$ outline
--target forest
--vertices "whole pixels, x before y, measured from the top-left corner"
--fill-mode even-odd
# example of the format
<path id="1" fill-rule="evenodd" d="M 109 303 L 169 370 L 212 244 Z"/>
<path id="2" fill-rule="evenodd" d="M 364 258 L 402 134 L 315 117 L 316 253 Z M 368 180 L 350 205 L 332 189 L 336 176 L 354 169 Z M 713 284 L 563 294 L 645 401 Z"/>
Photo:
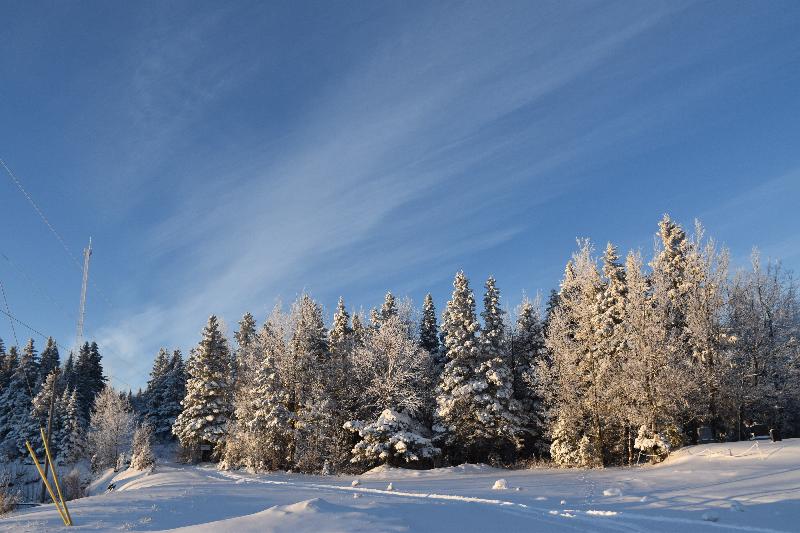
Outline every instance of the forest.
<path id="1" fill-rule="evenodd" d="M 156 355 L 146 390 L 116 391 L 105 382 L 99 346 L 87 343 L 61 363 L 58 345 L 50 338 L 39 354 L 32 339 L 23 347 L 0 345 L 0 453 L 8 463 L 26 457 L 25 440 L 42 449 L 39 428 L 51 425 L 52 445 L 62 466 L 87 460 L 94 471 L 117 465 L 123 456 L 142 469 L 154 464 L 153 446 L 172 443 L 180 461 L 212 460 L 224 469 L 279 470 L 319 473 L 358 471 L 382 464 L 418 468 L 476 462 L 510 467 L 548 460 L 559 466 L 597 467 L 661 461 L 672 451 L 703 436 L 720 442 L 747 439 L 754 422 L 781 432 L 785 438 L 800 434 L 800 309 L 794 281 L 776 260 L 764 260 L 754 250 L 750 267 L 730 272 L 728 252 L 707 237 L 698 222 L 691 235 L 666 214 L 659 223 L 652 255 L 647 261 L 638 250 L 623 255 L 609 242 L 599 253 L 589 239 L 579 239 L 559 287 L 542 300 L 525 298 L 510 311 L 493 276 L 486 280 L 478 297 L 464 271 L 455 274 L 451 299 L 439 314 L 429 293 L 419 308 L 387 291 L 384 302 L 367 313 L 349 311 L 342 297 L 328 324 L 322 306 L 304 292 L 286 309 L 278 305 L 260 325 L 246 312 L 229 339 L 221 320 L 212 315 L 185 361 L 180 350 L 163 349 Z"/>

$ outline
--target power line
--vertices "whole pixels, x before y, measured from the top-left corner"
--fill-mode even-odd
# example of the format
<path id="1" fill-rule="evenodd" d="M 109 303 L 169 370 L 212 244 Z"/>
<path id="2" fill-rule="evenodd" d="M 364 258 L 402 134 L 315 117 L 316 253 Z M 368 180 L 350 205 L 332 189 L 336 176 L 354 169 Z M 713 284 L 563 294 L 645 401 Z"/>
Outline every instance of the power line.
<path id="1" fill-rule="evenodd" d="M 60 304 L 51 294 L 34 282 L 32 278 L 26 273 L 24 269 L 5 254 L 0 251 L 0 254 L 11 266 L 15 268 L 20 275 L 31 285 L 36 292 L 45 297 L 63 313 L 65 317 L 72 321 L 76 321 L 75 317 Z"/>
<path id="2" fill-rule="evenodd" d="M 14 322 L 11 318 L 10 309 L 6 295 L 6 293 L 1 279 L 0 282 L 0 290 L 2 294 L 7 312 L 6 313 L 9 317 L 9 321 L 11 326 L 12 332 L 16 345 L 19 346 L 19 342 L 17 338 L 16 331 L 14 326 Z"/>
<path id="3" fill-rule="evenodd" d="M 15 185 L 25 197 L 31 206 L 60 244 L 72 261 L 80 270 L 84 269 L 83 265 L 79 262 L 64 240 L 22 184 L 20 180 L 0 156 L 0 164 Z M 20 321 L 11 315 L 6 300 L 6 305 L 8 312 L 4 312 L 12 321 L 12 330 L 16 339 L 16 333 L 13 326 L 13 321 L 16 321 L 37 334 L 46 339 L 48 337 Z M 110 308 L 114 307 L 110 300 L 95 282 L 90 280 L 92 287 L 103 299 Z M 110 374 L 110 377 L 132 388 L 130 384 Z M 8 262 L 14 264 L 4 253 L 3 256 Z M 32 285 L 37 286 L 26 276 L 25 276 Z M 63 351 L 65 349 L 56 343 Z M 112 351 L 110 355 L 115 355 Z"/>
<path id="4" fill-rule="evenodd" d="M 25 278 L 28 282 L 37 292 L 45 297 L 61 310 L 70 321 L 75 319 L 47 290 L 35 283 L 22 266 L 18 264 L 5 254 L 0 251 L 0 255 L 11 265 L 16 269 L 21 276 Z M 103 350 L 107 355 L 122 360 L 119 354 L 105 346 Z M 120 382 L 125 384 L 132 388 L 132 386 L 123 380 L 109 374 L 109 376 Z M 96 338 L 91 334 L 91 330 L 86 330 L 88 338 Z M 48 338 L 36 330 L 30 329 L 44 338 Z M 14 329 L 14 323 L 12 319 L 9 319 L 12 327 L 12 332 Z M 16 334 L 14 331 L 15 344 L 20 345 L 16 338 Z M 10 310 L 6 300 L 6 308 L 10 314 Z M 62 351 L 66 349 L 56 343 Z M 6 294 L 3 292 L 4 298 Z"/>
<path id="5" fill-rule="evenodd" d="M 7 316 L 10 320 L 19 324 L 46 340 L 53 337 L 48 336 L 26 323 L 16 317 L 9 312 L 0 309 L 0 312 Z M 109 373 L 108 377 L 128 386 L 131 390 L 132 389 L 131 385 L 123 380 Z M 66 353 L 70 352 L 66 348 L 54 340 L 53 343 L 61 350 Z M 16 338 L 16 333 L 15 336 L 15 341 L 19 347 L 19 343 Z"/>
<path id="6" fill-rule="evenodd" d="M 63 238 L 54 227 L 22 184 L 18 177 L 9 167 L 4 160 L 0 156 L 0 166 L 2 166 L 11 180 L 25 197 L 31 206 L 61 245 L 78 269 L 83 270 L 83 266 L 67 245 Z M 92 281 L 92 286 L 105 301 L 108 306 L 113 308 L 113 305 L 103 291 Z"/>

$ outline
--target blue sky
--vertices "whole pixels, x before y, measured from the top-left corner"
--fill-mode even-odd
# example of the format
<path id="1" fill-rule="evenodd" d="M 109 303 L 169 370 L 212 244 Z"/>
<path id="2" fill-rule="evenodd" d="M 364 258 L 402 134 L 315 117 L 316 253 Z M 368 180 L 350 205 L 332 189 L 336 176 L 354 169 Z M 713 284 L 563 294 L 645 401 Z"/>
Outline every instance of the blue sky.
<path id="1" fill-rule="evenodd" d="M 800 266 L 800 34 L 800 2 L 738 2 L 218 2 L 3 2 L 0 36 L 0 153 L 76 257 L 91 235 L 95 243 L 86 323 L 87 337 L 98 340 L 116 386 L 142 385 L 158 346 L 191 348 L 210 313 L 222 315 L 231 328 L 245 310 L 262 320 L 278 299 L 288 302 L 307 289 L 331 311 L 340 293 L 353 308 L 376 306 L 387 289 L 418 301 L 430 290 L 442 309 L 455 271 L 464 268 L 477 289 L 493 273 L 511 307 L 525 291 L 546 293 L 557 284 L 578 235 L 650 253 L 658 218 L 667 211 L 687 226 L 700 217 L 711 235 L 731 249 L 734 265 L 744 265 L 753 245 L 795 270 Z M 9 178 L 0 174 L 0 273 L 13 314 L 68 346 L 74 341 L 80 285 L 79 269 Z M 11 325 L 2 320 L 0 338 L 12 345 Z M 20 339 L 31 334 L 17 325 Z"/>

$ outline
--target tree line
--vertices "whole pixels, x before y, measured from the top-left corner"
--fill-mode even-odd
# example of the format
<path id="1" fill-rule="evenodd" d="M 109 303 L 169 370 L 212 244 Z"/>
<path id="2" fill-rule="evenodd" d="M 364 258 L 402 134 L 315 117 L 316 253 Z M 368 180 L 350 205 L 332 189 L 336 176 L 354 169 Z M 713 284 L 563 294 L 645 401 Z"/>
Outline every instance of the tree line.
<path id="1" fill-rule="evenodd" d="M 637 463 L 642 456 L 658 461 L 676 447 L 696 442 L 699 434 L 719 441 L 745 439 L 754 420 L 796 437 L 800 429 L 800 307 L 791 273 L 753 253 L 751 268 L 729 274 L 728 254 L 696 227 L 692 236 L 666 215 L 659 223 L 652 257 L 648 263 L 637 250 L 623 258 L 610 242 L 599 256 L 590 240 L 582 239 L 566 265 L 561 284 L 544 303 L 524 298 L 512 313 L 504 307 L 496 280 L 490 276 L 483 285 L 480 312 L 467 275 L 457 272 L 446 308 L 439 314 L 429 293 L 420 309 L 388 292 L 382 305 L 366 313 L 349 311 L 341 297 L 328 325 L 321 305 L 304 293 L 287 309 L 277 306 L 259 327 L 251 313 L 244 314 L 230 342 L 218 317 L 211 316 L 185 362 L 180 351 L 159 350 L 145 391 L 120 393 L 105 385 L 97 344 L 86 344 L 62 366 L 52 338 L 39 356 L 31 340 L 23 350 L 0 348 L 0 452 L 9 458 L 22 456 L 25 442 L 44 424 L 53 390 L 57 396 L 53 443 L 64 462 L 88 458 L 96 468 L 112 466 L 130 445 L 130 434 L 136 426 L 136 465 L 152 465 L 151 441 L 178 441 L 185 460 L 213 459 L 223 468 L 280 469 L 324 473 L 384 464 L 423 467 L 476 461 L 506 466 L 531 459 L 550 459 L 561 466 L 597 466 Z"/>
<path id="2" fill-rule="evenodd" d="M 754 253 L 751 269 L 728 275 L 728 253 L 706 237 L 698 224 L 692 237 L 666 215 L 660 222 L 653 257 L 647 265 L 639 252 L 630 252 L 622 261 L 611 243 L 598 258 L 589 240 L 580 240 L 557 291 L 553 291 L 543 312 L 537 302 L 524 299 L 511 318 L 502 306 L 495 278 L 486 279 L 480 315 L 468 278 L 462 271 L 455 275 L 452 295 L 439 320 L 431 296 L 426 296 L 419 319 L 409 301 L 398 301 L 390 291 L 381 307 L 351 315 L 341 298 L 328 329 L 321 305 L 303 293 L 287 312 L 278 306 L 260 327 L 248 312 L 238 325 L 232 350 L 216 317 L 209 318 L 201 341 L 188 357 L 186 394 L 171 430 L 191 457 L 212 454 L 228 468 L 287 469 L 314 472 L 380 464 L 431 466 L 469 461 L 509 464 L 522 459 L 549 457 L 561 466 L 593 466 L 634 463 L 643 455 L 657 461 L 679 445 L 696 442 L 700 431 L 716 440 L 744 439 L 753 420 L 796 436 L 800 425 L 800 358 L 798 354 L 799 307 L 794 283 L 778 262 L 764 262 Z"/>

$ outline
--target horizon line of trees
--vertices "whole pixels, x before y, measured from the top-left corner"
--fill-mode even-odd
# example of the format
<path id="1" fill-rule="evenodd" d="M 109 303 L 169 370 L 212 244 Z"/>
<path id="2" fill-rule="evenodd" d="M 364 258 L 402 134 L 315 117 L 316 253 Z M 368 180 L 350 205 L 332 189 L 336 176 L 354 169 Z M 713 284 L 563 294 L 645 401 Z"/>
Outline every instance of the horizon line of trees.
<path id="1" fill-rule="evenodd" d="M 531 458 L 548 458 L 565 467 L 633 464 L 643 455 L 657 460 L 679 445 L 696 442 L 700 427 L 718 440 L 745 439 L 749 422 L 758 420 L 794 437 L 800 428 L 800 308 L 792 276 L 776 262 L 763 263 L 754 251 L 751 269 L 729 275 L 727 250 L 719 250 L 698 223 L 692 236 L 667 216 L 660 221 L 653 258 L 647 265 L 639 252 L 630 252 L 623 261 L 610 242 L 600 258 L 588 238 L 579 241 L 558 290 L 552 292 L 545 308 L 525 298 L 511 318 L 503 309 L 494 277 L 486 279 L 480 315 L 466 274 L 456 273 L 452 296 L 439 318 L 428 294 L 418 318 L 409 300 L 398 301 L 390 291 L 381 307 L 351 315 L 341 297 L 329 328 L 324 322 L 322 306 L 303 293 L 286 312 L 278 305 L 259 329 L 252 314 L 245 314 L 234 333 L 236 348 L 231 347 L 216 316 L 211 316 L 186 364 L 186 393 L 171 430 L 192 459 L 212 452 L 223 468 L 288 469 L 310 472 L 332 472 L 355 464 L 363 467 L 380 464 L 428 466 L 469 462 L 508 464 Z"/>
<path id="2" fill-rule="evenodd" d="M 622 257 L 610 242 L 599 257 L 589 239 L 580 239 L 559 286 L 545 303 L 525 297 L 512 314 L 504 310 L 496 280 L 491 276 L 484 282 L 480 312 L 466 274 L 456 272 L 451 298 L 440 315 L 428 293 L 420 311 L 388 291 L 382 305 L 365 314 L 349 312 L 342 297 L 328 325 L 321 305 L 305 292 L 286 310 L 278 305 L 259 327 L 251 313 L 244 314 L 230 343 L 219 320 L 212 314 L 185 362 L 180 350 L 158 352 L 145 391 L 124 394 L 106 386 L 97 344 L 86 344 L 61 367 L 55 341 L 38 354 L 31 339 L 23 350 L 0 348 L 0 452 L 8 461 L 26 456 L 24 445 L 46 421 L 51 397 L 56 397 L 52 444 L 64 464 L 90 459 L 94 468 L 117 465 L 120 454 L 130 450 L 132 431 L 136 428 L 135 464 L 152 465 L 151 441 L 178 441 L 185 460 L 213 459 L 223 468 L 278 469 L 327 473 L 384 464 L 423 467 L 476 461 L 506 466 L 531 459 L 551 459 L 562 467 L 636 464 L 642 455 L 658 461 L 678 446 L 696 442 L 700 428 L 718 440 L 744 439 L 753 420 L 781 430 L 786 437 L 800 435 L 800 306 L 793 277 L 776 262 L 763 262 L 755 251 L 750 269 L 729 274 L 727 252 L 708 239 L 698 223 L 692 236 L 666 215 L 659 223 L 653 256 L 647 264 L 638 251 Z"/>

